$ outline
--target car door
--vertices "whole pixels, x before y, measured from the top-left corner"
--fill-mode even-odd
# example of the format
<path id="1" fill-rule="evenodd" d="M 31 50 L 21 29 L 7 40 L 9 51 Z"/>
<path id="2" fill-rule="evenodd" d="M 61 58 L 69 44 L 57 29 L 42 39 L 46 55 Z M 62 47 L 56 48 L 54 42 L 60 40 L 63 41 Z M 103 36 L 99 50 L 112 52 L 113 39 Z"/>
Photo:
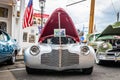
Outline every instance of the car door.
<path id="1" fill-rule="evenodd" d="M 2 59 L 3 57 L 3 59 L 8 57 L 9 56 L 10 56 L 13 51 L 13 49 L 10 43 L 10 38 L 8 34 L 4 32 L 0 31 L 0 58 Z"/>

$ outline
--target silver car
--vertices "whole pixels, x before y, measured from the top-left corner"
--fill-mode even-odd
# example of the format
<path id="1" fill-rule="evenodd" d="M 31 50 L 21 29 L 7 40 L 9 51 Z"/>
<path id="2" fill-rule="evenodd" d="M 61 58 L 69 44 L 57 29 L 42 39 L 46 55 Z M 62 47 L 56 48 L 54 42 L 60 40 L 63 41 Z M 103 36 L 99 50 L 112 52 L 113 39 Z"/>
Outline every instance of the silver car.
<path id="1" fill-rule="evenodd" d="M 81 70 L 83 73 L 90 74 L 92 73 L 95 61 L 94 55 L 95 55 L 94 49 L 92 47 L 88 46 L 85 44 L 80 44 L 80 42 L 78 34 L 73 23 L 71 19 L 68 15 L 62 8 L 57 8 L 59 9 L 56 9 L 46 23 L 44 28 L 43 29 L 39 39 L 38 45 L 33 45 L 26 49 L 25 48 L 24 54 L 24 58 L 27 74 L 32 73 L 34 69 L 43 69 L 60 71 L 69 70 Z M 59 13 L 61 14 L 58 14 Z"/>

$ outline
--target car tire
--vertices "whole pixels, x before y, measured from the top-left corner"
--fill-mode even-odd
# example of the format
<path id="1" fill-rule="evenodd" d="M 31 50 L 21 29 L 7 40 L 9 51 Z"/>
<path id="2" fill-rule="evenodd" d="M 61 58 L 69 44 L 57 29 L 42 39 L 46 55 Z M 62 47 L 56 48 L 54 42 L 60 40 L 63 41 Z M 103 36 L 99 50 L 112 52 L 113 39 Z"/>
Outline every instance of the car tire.
<path id="1" fill-rule="evenodd" d="M 14 53 L 9 60 L 8 59 L 7 64 L 11 65 L 15 63 L 16 59 L 16 55 Z"/>
<path id="2" fill-rule="evenodd" d="M 26 72 L 29 74 L 33 74 L 35 72 L 34 69 L 30 68 L 26 66 Z"/>
<path id="3" fill-rule="evenodd" d="M 93 71 L 93 67 L 88 68 L 82 69 L 82 72 L 85 74 L 90 75 Z"/>

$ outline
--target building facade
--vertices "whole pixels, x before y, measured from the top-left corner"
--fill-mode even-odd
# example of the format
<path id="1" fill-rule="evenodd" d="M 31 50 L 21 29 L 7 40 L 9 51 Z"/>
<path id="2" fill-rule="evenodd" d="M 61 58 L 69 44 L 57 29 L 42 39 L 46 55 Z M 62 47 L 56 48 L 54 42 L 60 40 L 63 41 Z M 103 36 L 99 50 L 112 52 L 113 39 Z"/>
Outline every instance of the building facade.
<path id="1" fill-rule="evenodd" d="M 25 8 L 28 6 L 26 6 L 28 3 L 26 5 L 24 0 L 21 0 L 17 2 L 17 5 L 19 9 L 17 9 L 17 18 L 15 19 L 17 19 L 16 23 L 17 21 L 16 26 L 18 27 L 15 31 L 16 34 L 19 34 L 17 35 L 15 35 L 15 37 L 18 41 L 21 47 L 21 49 L 22 51 L 26 48 L 34 44 L 38 44 L 38 39 L 40 35 L 42 28 L 41 29 L 41 24 L 43 24 L 44 25 L 47 20 L 49 16 L 48 14 L 43 14 L 42 18 L 43 16 L 43 22 L 41 22 L 41 15 L 39 10 L 34 9 L 34 6 L 33 9 L 33 25 L 25 28 L 23 30 L 22 25 L 22 24 L 24 20 L 23 21 L 24 18 L 23 17 L 25 10 Z M 21 55 L 22 52 L 19 54 Z M 19 5 L 21 6 L 18 6 Z"/>
<path id="2" fill-rule="evenodd" d="M 33 44 L 37 44 L 38 43 L 38 39 L 40 35 L 41 29 L 40 24 L 41 26 L 41 16 L 39 12 L 34 11 L 33 19 L 34 23 L 33 26 L 25 28 L 26 29 L 22 29 L 22 25 L 21 25 L 23 21 L 23 15 L 20 15 L 20 12 L 24 14 L 24 10 L 23 12 L 21 12 L 20 7 L 20 1 L 23 1 L 24 2 L 24 6 L 23 4 L 22 7 L 26 8 L 24 7 L 25 5 L 25 3 L 24 0 L 0 0 L 0 29 L 1 29 L 7 32 L 12 38 L 17 40 L 21 48 L 21 52 L 19 54 L 21 55 L 24 48 L 25 48 Z M 43 15 L 43 24 L 45 23 L 49 16 L 50 15 L 44 14 Z"/>
<path id="3" fill-rule="evenodd" d="M 14 38 L 14 27 L 17 25 L 13 23 L 17 22 L 16 21 L 16 0 L 0 0 L 0 29 L 1 29 L 7 32 L 8 33 Z"/>

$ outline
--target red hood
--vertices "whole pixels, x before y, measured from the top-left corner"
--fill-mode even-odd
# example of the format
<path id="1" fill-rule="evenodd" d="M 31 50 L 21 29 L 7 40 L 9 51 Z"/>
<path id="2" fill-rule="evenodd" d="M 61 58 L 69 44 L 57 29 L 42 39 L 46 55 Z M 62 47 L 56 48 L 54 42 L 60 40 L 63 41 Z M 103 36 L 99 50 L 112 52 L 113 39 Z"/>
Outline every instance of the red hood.
<path id="1" fill-rule="evenodd" d="M 60 13 L 60 24 L 61 26 L 60 27 L 65 29 L 66 31 L 66 35 L 73 37 L 76 42 L 80 42 L 79 37 L 77 31 L 78 30 L 76 30 L 71 18 L 70 17 L 62 8 L 59 8 L 55 10 L 49 18 L 44 27 L 41 33 L 39 40 L 39 42 L 41 42 L 47 37 L 45 36 L 49 36 L 54 35 L 54 29 L 59 29 L 59 28 L 58 24 L 59 26 L 58 19 L 58 13 Z"/>

